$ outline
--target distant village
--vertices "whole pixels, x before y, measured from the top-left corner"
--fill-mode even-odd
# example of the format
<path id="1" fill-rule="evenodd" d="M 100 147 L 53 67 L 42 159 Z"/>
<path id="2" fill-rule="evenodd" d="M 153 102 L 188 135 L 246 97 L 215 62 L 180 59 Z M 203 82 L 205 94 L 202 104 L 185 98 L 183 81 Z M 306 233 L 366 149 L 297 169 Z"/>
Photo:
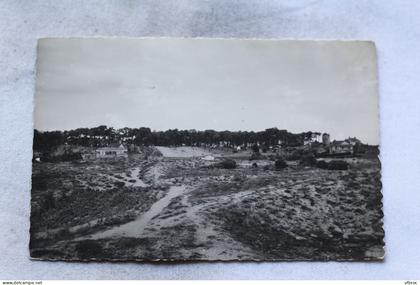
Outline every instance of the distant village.
<path id="1" fill-rule="evenodd" d="M 330 141 L 330 135 L 325 132 L 322 136 L 322 142 L 315 140 L 305 142 L 304 146 L 299 148 L 305 150 L 314 150 L 317 154 L 326 156 L 331 155 L 353 155 L 358 146 L 362 145 L 361 141 L 355 137 L 346 139 L 341 141 Z M 141 149 L 132 144 L 127 145 L 121 144 L 117 146 L 102 147 L 97 149 L 92 153 L 84 153 L 84 159 L 95 158 L 126 157 L 129 152 L 139 152 Z M 267 150 L 280 154 L 286 154 L 291 151 L 295 150 L 300 147 L 292 147 L 282 148 L 282 143 L 280 140 L 276 146 L 269 146 Z M 218 144 L 213 144 L 206 146 L 213 149 L 230 147 L 227 142 L 221 142 Z M 247 145 L 235 146 L 233 151 L 238 152 L 247 148 Z M 259 148 L 262 144 L 258 142 L 256 144 Z"/>

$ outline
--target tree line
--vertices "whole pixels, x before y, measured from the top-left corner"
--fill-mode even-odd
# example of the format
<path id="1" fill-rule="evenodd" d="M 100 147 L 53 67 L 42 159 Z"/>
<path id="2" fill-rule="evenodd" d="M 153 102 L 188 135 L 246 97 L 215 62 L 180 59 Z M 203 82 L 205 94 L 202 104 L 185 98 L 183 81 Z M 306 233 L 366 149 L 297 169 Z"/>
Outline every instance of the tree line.
<path id="1" fill-rule="evenodd" d="M 153 131 L 149 128 L 144 127 L 138 128 L 129 128 L 115 129 L 111 127 L 102 126 L 91 128 L 80 128 L 72 130 L 60 131 L 49 131 L 43 132 L 36 130 L 34 132 L 34 142 L 33 146 L 34 150 L 43 151 L 48 151 L 55 147 L 63 144 L 76 145 L 88 147 L 102 147 L 120 143 L 146 146 L 150 145 L 161 146 L 211 146 L 215 145 L 220 146 L 231 147 L 244 146 L 249 147 L 253 145 L 258 144 L 263 147 L 275 146 L 280 144 L 283 146 L 302 146 L 304 142 L 320 135 L 318 132 L 305 132 L 296 134 L 275 128 L 269 128 L 263 131 L 226 131 L 204 130 L 205 131 L 171 129 L 164 131 Z"/>

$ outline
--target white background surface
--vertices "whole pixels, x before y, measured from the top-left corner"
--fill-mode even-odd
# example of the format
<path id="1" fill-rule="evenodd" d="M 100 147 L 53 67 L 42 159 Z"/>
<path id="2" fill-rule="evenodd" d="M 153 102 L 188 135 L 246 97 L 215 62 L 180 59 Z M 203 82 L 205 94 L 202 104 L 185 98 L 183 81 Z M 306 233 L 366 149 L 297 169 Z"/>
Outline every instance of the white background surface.
<path id="1" fill-rule="evenodd" d="M 210 1 L 190 1 L 186 0 L 168 1 L 29 1 L 7 0 L 0 3 L 0 278 L 23 279 L 174 279 L 257 278 L 280 279 L 420 279 L 420 188 L 418 183 L 420 176 L 420 115 L 420 1 L 343 1 L 265 1 L 259 0 L 237 1 L 216 0 Z M 377 45 L 379 60 L 381 131 L 381 158 L 383 166 L 383 185 L 386 239 L 386 260 L 382 263 L 339 262 L 217 263 L 152 264 L 130 263 L 76 263 L 31 261 L 28 254 L 31 162 L 34 73 L 37 38 L 53 36 L 117 36 L 222 37 L 260 38 L 335 39 L 373 39 Z"/>

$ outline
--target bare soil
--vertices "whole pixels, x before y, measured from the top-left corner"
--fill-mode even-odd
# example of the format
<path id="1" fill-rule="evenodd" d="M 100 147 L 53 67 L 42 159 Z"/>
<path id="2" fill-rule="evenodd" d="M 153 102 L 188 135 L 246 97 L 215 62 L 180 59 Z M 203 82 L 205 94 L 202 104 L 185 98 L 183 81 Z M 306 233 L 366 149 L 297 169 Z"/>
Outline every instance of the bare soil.
<path id="1" fill-rule="evenodd" d="M 207 149 L 201 153 L 214 156 L 216 161 L 206 161 L 195 155 L 202 152 L 194 150 L 194 155 L 188 155 L 188 150 L 166 150 L 169 156 L 145 158 L 141 155 L 131 154 L 128 159 L 100 160 L 80 162 L 34 163 L 33 168 L 31 231 L 31 256 L 35 258 L 77 260 L 312 260 L 346 260 L 351 259 L 376 260 L 383 256 L 383 242 L 380 164 L 377 158 L 364 159 L 360 158 L 348 159 L 350 169 L 343 171 L 334 171 L 302 166 L 292 162 L 284 170 L 274 171 L 274 162 L 267 159 L 257 161 L 257 167 L 248 161 L 245 155 L 216 152 Z M 211 166 L 226 157 L 234 158 L 238 166 L 233 169 L 222 169 Z M 173 157 L 178 152 L 183 154 L 179 157 Z"/>

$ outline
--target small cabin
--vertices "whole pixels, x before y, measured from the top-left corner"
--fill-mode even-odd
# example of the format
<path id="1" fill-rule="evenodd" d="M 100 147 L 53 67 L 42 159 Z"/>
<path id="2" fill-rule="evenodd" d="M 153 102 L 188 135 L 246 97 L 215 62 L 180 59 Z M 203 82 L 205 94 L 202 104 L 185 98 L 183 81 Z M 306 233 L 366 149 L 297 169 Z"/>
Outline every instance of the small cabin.
<path id="1" fill-rule="evenodd" d="M 108 158 L 123 157 L 127 157 L 128 153 L 127 149 L 122 145 L 121 145 L 117 147 L 105 147 L 99 148 L 95 150 L 95 154 L 97 158 Z"/>
<path id="2" fill-rule="evenodd" d="M 354 150 L 353 149 L 353 145 L 347 141 L 335 141 L 330 144 L 329 149 L 330 154 L 353 154 Z"/>

